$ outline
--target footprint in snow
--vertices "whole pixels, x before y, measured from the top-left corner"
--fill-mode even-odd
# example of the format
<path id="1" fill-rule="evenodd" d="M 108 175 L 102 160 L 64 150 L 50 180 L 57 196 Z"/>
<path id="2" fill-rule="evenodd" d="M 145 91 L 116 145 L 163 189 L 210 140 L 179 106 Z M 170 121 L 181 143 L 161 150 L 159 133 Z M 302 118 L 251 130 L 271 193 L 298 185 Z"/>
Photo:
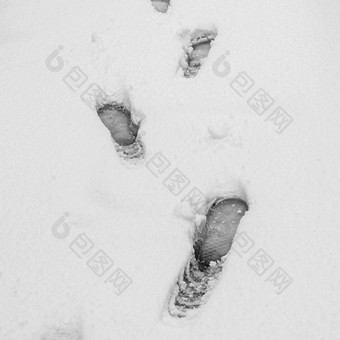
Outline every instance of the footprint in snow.
<path id="1" fill-rule="evenodd" d="M 110 132 L 115 145 L 115 147 L 120 156 L 126 159 L 135 159 L 143 157 L 144 153 L 142 144 L 138 136 L 139 125 L 133 122 L 131 114 L 123 105 L 112 103 L 110 104 L 105 104 L 97 110 L 98 115 L 103 123 Z"/>
<path id="2" fill-rule="evenodd" d="M 206 215 L 207 219 L 202 231 L 196 231 L 194 238 L 194 249 L 191 257 L 181 274 L 173 290 L 168 307 L 168 311 L 171 316 L 177 318 L 181 318 L 186 317 L 188 313 L 196 312 L 208 299 L 208 294 L 214 287 L 218 281 L 223 269 L 223 264 L 225 260 L 224 256 L 227 255 L 230 249 L 239 224 L 242 218 L 248 209 L 247 203 L 241 199 L 237 198 L 220 198 L 214 200 L 210 206 Z"/>
<path id="3" fill-rule="evenodd" d="M 211 48 L 211 42 L 216 38 L 216 34 L 214 32 L 206 30 L 200 30 L 195 31 L 192 35 L 189 45 L 185 47 L 185 54 L 184 58 L 185 60 L 182 64 L 184 71 L 184 76 L 187 78 L 191 78 L 196 76 L 200 69 L 203 63 L 205 58 L 207 58 Z"/>
<path id="4" fill-rule="evenodd" d="M 153 6 L 157 11 L 162 13 L 166 13 L 170 4 L 170 0 L 153 0 L 151 1 Z"/>

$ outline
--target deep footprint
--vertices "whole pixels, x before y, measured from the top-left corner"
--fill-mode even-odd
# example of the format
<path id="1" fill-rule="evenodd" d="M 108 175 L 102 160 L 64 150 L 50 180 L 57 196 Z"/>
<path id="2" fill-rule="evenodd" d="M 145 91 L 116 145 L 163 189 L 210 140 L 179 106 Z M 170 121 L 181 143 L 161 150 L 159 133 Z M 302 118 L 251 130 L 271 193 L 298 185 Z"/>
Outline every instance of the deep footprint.
<path id="1" fill-rule="evenodd" d="M 246 202 L 237 198 L 224 198 L 215 200 L 209 209 L 207 215 L 207 221 L 201 232 L 197 231 L 194 238 L 194 251 L 186 267 L 180 277 L 174 289 L 169 304 L 168 309 L 170 316 L 181 318 L 186 316 L 189 311 L 197 310 L 202 305 L 207 302 L 209 292 L 213 289 L 217 282 L 223 269 L 224 260 L 221 258 L 227 255 L 232 245 L 233 239 L 241 219 L 248 209 Z"/>
<path id="2" fill-rule="evenodd" d="M 211 48 L 211 42 L 216 38 L 216 34 L 211 31 L 203 30 L 198 30 L 193 33 L 190 44 L 186 50 L 186 54 L 185 59 L 187 64 L 184 70 L 184 76 L 188 78 L 195 77 L 199 71 L 202 65 L 204 59 L 207 58 Z"/>
<path id="3" fill-rule="evenodd" d="M 103 123 L 107 128 L 109 130 L 114 141 L 117 152 L 124 158 L 131 159 L 140 158 L 144 155 L 143 148 L 142 144 L 138 138 L 139 125 L 135 124 L 132 120 L 131 113 L 122 105 L 117 104 L 106 104 L 97 110 L 98 115 Z"/>
<path id="4" fill-rule="evenodd" d="M 170 0 L 153 0 L 151 1 L 153 6 L 158 12 L 165 13 L 167 12 L 170 2 Z"/>

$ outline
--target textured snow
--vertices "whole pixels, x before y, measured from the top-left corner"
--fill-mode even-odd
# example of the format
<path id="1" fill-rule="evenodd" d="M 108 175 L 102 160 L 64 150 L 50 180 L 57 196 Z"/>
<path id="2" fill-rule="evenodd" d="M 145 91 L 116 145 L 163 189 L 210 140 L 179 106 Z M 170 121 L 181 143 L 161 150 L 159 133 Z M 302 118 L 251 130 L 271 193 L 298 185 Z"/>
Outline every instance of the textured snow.
<path id="1" fill-rule="evenodd" d="M 233 1 L 173 0 L 166 14 L 156 12 L 149 1 L 126 0 L 0 1 L 0 142 L 1 146 L 0 333 L 0 340 L 33 340 L 180 339 L 340 339 L 339 201 L 340 178 L 339 167 L 339 4 L 337 0 L 313 1 Z M 210 200 L 228 194 L 247 198 L 249 209 L 238 228 L 254 241 L 253 249 L 241 258 L 235 251 L 228 255 L 222 275 L 208 302 L 193 319 L 175 320 L 167 315 L 166 307 L 172 288 L 190 256 L 195 222 L 201 221 L 206 202 L 196 216 L 181 200 L 195 186 Z M 128 163 L 117 155 L 109 133 L 93 109 L 79 98 L 90 83 L 97 83 L 111 99 L 123 102 L 142 125 L 140 130 L 145 148 L 145 160 L 137 164 Z M 247 103 L 250 96 L 240 97 L 230 86 L 230 82 L 243 70 L 255 81 L 254 90 L 263 87 L 295 120 L 282 134 L 277 134 L 274 124 L 254 112 Z M 105 281 L 109 274 L 98 277 L 85 265 L 89 257 L 79 258 L 70 248 L 70 243 L 81 232 L 94 242 L 94 250 L 103 250 L 114 262 L 110 273 L 120 267 L 134 282 L 119 296 Z M 195 79 L 184 79 L 180 63 L 188 37 L 196 29 L 215 30 L 217 34 L 207 59 Z M 258 249 L 264 249 L 275 262 L 269 272 L 281 266 L 294 282 L 279 296 L 266 274 L 258 276 L 247 262 Z M 191 182 L 184 192 L 175 197 L 162 182 L 177 167 Z M 73 67 L 79 67 L 87 76 L 87 83 L 73 92 L 62 80 Z M 159 151 L 171 163 L 166 172 L 156 177 L 145 164 Z M 52 225 L 67 212 L 64 222 L 70 229 L 67 238 L 59 239 L 52 234 Z M 57 50 L 63 61 L 62 69 L 54 73 L 45 66 L 46 58 Z M 224 68 L 213 71 L 219 57 Z"/>

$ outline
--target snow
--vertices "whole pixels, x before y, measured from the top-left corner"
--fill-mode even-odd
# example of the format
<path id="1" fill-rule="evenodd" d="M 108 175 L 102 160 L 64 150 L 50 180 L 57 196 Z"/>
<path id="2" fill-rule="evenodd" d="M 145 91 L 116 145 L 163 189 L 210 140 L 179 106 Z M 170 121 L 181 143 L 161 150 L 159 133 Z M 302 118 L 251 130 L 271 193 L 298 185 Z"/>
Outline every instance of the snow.
<path id="1" fill-rule="evenodd" d="M 156 12 L 149 1 L 125 0 L 23 1 L 0 1 L 1 178 L 0 301 L 0 340 L 99 339 L 340 339 L 339 202 L 339 62 L 339 4 L 336 0 L 314 1 L 231 1 L 173 0 L 167 14 Z M 167 315 L 166 306 L 176 280 L 191 254 L 194 225 L 202 223 L 209 200 L 232 194 L 246 198 L 250 208 L 238 228 L 255 242 L 252 250 L 241 257 L 235 251 L 229 254 L 220 280 L 206 304 L 194 319 L 176 320 Z M 134 165 L 119 158 L 107 130 L 92 107 L 79 97 L 91 83 L 96 83 L 113 100 L 122 101 L 142 125 L 140 131 L 145 148 L 145 159 Z M 263 87 L 275 101 L 273 107 L 282 106 L 293 118 L 293 123 L 279 135 L 267 116 L 255 113 L 246 102 L 252 95 L 240 97 L 229 84 L 241 72 L 246 72 L 255 82 L 253 91 Z M 179 64 L 184 54 L 183 46 L 195 29 L 214 30 L 217 35 L 206 61 L 195 78 L 186 79 Z M 114 262 L 103 277 L 97 277 L 85 263 L 98 250 L 104 251 Z M 276 262 L 263 276 L 257 275 L 247 262 L 261 248 Z M 178 168 L 191 183 L 176 197 L 164 185 L 167 175 Z M 119 296 L 105 280 L 120 267 L 132 280 L 132 284 Z M 279 266 L 294 280 L 283 293 L 278 295 L 268 277 Z M 77 235 L 84 234 L 95 244 L 92 251 L 80 258 L 69 247 Z M 62 80 L 73 67 L 79 67 L 89 79 L 75 92 Z M 181 200 L 196 186 L 208 199 L 195 213 Z M 156 177 L 146 165 L 158 151 L 171 163 L 166 171 Z M 53 236 L 52 225 L 64 214 L 69 233 L 63 240 Z M 63 67 L 54 73 L 46 67 L 46 60 L 59 46 Z M 215 74 L 213 64 L 221 57 L 228 72 Z"/>

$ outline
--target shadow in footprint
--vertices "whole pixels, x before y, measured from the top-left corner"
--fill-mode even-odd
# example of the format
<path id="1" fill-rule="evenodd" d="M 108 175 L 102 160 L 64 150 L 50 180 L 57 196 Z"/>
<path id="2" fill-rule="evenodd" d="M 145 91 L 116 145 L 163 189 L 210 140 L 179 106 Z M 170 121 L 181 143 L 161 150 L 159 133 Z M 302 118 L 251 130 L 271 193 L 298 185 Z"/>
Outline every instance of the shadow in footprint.
<path id="1" fill-rule="evenodd" d="M 224 256 L 227 255 L 230 249 L 239 224 L 242 218 L 248 209 L 248 205 L 244 200 L 237 198 L 221 198 L 215 199 L 208 210 L 206 224 L 201 231 L 196 231 L 194 238 L 194 249 L 193 254 L 180 276 L 174 289 L 169 302 L 168 311 L 171 316 L 179 318 L 185 317 L 189 311 L 197 309 L 202 305 L 207 302 L 208 294 L 213 288 L 217 282 L 223 269 L 223 264 L 225 260 Z"/>
<path id="2" fill-rule="evenodd" d="M 183 69 L 184 69 L 184 76 L 187 78 L 191 78 L 196 76 L 200 69 L 203 63 L 205 58 L 207 58 L 211 48 L 211 43 L 216 37 L 216 33 L 208 30 L 203 30 L 199 29 L 192 34 L 191 39 L 189 45 L 185 47 L 185 61 Z"/>
<path id="3" fill-rule="evenodd" d="M 157 11 L 162 13 L 166 13 L 168 9 L 170 4 L 170 0 L 151 0 L 153 6 Z"/>
<path id="4" fill-rule="evenodd" d="M 100 107 L 97 111 L 98 115 L 103 123 L 110 132 L 115 144 L 115 147 L 120 156 L 126 159 L 132 159 L 143 158 L 144 153 L 142 144 L 138 137 L 139 125 L 133 122 L 130 112 L 122 105 L 114 103 L 106 104 Z"/>
<path id="5" fill-rule="evenodd" d="M 83 340 L 83 338 L 79 325 L 77 325 L 70 323 L 67 323 L 63 324 L 57 326 L 59 327 L 53 327 L 44 333 L 40 338 L 40 340 Z"/>

